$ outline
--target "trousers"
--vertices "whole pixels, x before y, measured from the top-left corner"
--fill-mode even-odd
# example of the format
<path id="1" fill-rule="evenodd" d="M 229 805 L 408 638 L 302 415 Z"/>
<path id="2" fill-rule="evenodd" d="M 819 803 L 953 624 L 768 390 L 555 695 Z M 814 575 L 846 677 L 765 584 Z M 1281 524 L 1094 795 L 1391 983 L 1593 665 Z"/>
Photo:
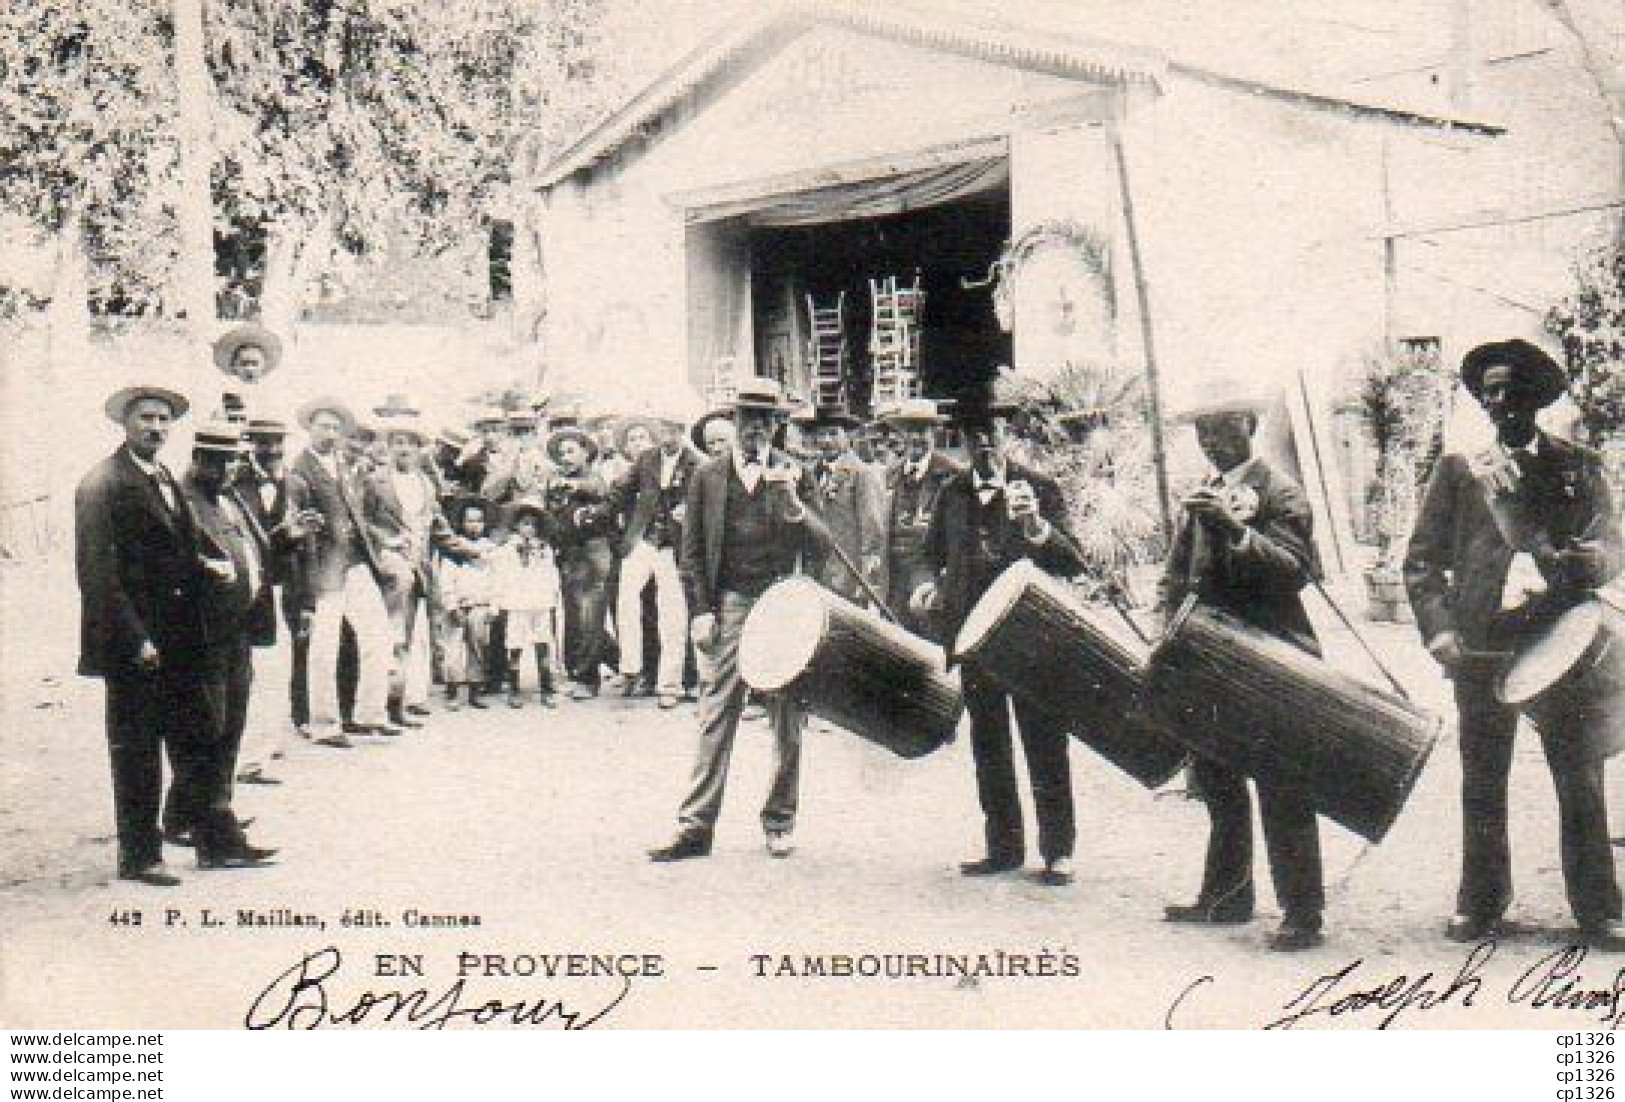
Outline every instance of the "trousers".
<path id="1" fill-rule="evenodd" d="M 1010 716 L 1013 707 L 1027 762 L 1039 835 L 1039 853 L 1046 861 L 1073 856 L 1076 834 L 1067 733 L 1020 701 L 1015 701 L 972 662 L 962 668 L 963 695 L 971 723 L 971 743 L 988 857 L 997 860 L 1019 861 L 1025 857 L 1024 831 L 1014 766 Z"/>
<path id="2" fill-rule="evenodd" d="M 308 678 L 311 720 L 314 725 L 333 725 L 339 718 L 337 678 L 341 626 L 347 621 L 355 632 L 358 656 L 358 674 L 354 720 L 361 725 L 382 725 L 385 721 L 390 685 L 393 644 L 389 614 L 377 582 L 368 566 L 359 563 L 347 569 L 342 589 L 318 595 L 309 635 Z"/>
<path id="3" fill-rule="evenodd" d="M 620 645 L 621 673 L 634 679 L 642 674 L 645 648 L 642 610 L 643 592 L 652 580 L 657 610 L 659 659 L 656 685 L 661 692 L 680 692 L 683 679 L 688 612 L 674 552 L 671 548 L 658 548 L 646 541 L 641 541 L 622 561 L 616 621 Z"/>

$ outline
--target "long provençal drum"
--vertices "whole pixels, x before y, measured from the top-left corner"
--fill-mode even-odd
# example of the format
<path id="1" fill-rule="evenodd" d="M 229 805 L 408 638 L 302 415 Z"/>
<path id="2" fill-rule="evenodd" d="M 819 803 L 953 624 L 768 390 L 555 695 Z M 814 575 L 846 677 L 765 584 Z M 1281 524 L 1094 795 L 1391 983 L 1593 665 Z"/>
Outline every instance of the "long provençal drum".
<path id="1" fill-rule="evenodd" d="M 1083 604 L 1064 583 L 1025 560 L 1006 569 L 969 613 L 954 643 L 956 657 L 974 661 L 1011 694 L 1037 710 L 1148 788 L 1160 787 L 1175 775 L 1189 756 L 1185 746 L 1170 737 L 1145 699 L 1148 646 L 1113 616 Z"/>
<path id="2" fill-rule="evenodd" d="M 757 691 L 794 694 L 815 714 L 902 757 L 916 759 L 952 742 L 964 704 L 957 678 L 949 674 L 940 648 L 827 590 L 809 578 L 797 576 L 774 584 L 757 602 L 746 621 L 740 638 L 739 667 L 743 680 Z"/>
<path id="3" fill-rule="evenodd" d="M 1616 594 L 1605 591 L 1565 611 L 1524 645 L 1498 683 L 1497 693 L 1502 702 L 1520 709 L 1543 734 L 1589 739 L 1588 752 L 1602 759 L 1625 750 L 1625 613 Z"/>
<path id="4" fill-rule="evenodd" d="M 1149 687 L 1169 729 L 1195 752 L 1258 780 L 1303 792 L 1319 812 L 1373 842 L 1380 842 L 1400 813 L 1438 737 L 1442 721 L 1401 699 L 1338 671 L 1319 658 L 1240 619 L 1190 599 L 1179 609 L 1152 655 Z"/>

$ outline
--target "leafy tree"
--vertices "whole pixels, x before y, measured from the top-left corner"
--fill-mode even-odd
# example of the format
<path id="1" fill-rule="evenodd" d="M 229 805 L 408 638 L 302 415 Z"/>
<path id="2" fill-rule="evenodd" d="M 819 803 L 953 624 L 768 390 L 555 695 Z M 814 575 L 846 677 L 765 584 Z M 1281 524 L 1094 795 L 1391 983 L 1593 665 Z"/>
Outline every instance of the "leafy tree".
<path id="1" fill-rule="evenodd" d="M 1625 242 L 1616 239 L 1585 254 L 1575 267 L 1575 290 L 1549 310 L 1545 320 L 1546 330 L 1562 343 L 1565 367 L 1588 436 L 1594 443 L 1625 430 Z"/>

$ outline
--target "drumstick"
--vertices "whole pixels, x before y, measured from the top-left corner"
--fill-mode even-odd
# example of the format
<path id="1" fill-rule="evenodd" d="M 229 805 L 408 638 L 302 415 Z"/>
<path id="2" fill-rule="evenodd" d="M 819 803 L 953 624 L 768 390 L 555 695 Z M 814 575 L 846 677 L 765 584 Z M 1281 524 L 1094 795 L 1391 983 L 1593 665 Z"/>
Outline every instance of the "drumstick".
<path id="1" fill-rule="evenodd" d="M 830 549 L 834 551 L 844 567 L 855 577 L 866 596 L 887 619 L 899 626 L 903 626 L 900 620 L 869 583 L 835 539 L 831 538 L 829 542 Z"/>
<path id="2" fill-rule="evenodd" d="M 1110 589 L 1107 596 L 1107 600 L 1143 645 L 1151 646 L 1153 642 L 1131 616 L 1119 593 L 1114 589 Z"/>
<path id="3" fill-rule="evenodd" d="M 1320 579 L 1311 575 L 1310 579 L 1312 584 L 1342 623 L 1350 632 L 1368 657 L 1383 675 L 1401 698 L 1408 702 L 1412 699 L 1410 695 L 1401 683 L 1382 661 L 1360 631 L 1331 596 Z"/>

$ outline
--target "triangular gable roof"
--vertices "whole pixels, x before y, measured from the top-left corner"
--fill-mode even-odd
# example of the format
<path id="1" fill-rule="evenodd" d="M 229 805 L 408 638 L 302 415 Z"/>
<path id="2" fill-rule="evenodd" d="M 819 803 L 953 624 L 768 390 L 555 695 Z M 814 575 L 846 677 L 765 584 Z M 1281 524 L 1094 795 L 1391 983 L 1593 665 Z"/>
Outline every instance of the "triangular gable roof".
<path id="1" fill-rule="evenodd" d="M 890 0 L 883 6 L 856 0 L 776 0 L 690 52 L 553 158 L 542 172 L 537 186 L 545 189 L 606 158 L 643 133 L 676 106 L 714 86 L 741 61 L 758 64 L 816 26 L 830 26 L 916 46 L 1027 70 L 1099 82 L 1160 87 L 1172 73 L 1256 94 L 1272 95 L 1311 108 L 1331 107 L 1397 122 L 1489 134 L 1501 133 L 1498 127 L 1353 101 L 1339 95 L 1293 87 L 1228 67 L 1224 72 L 1170 56 L 1162 50 L 1012 20 L 940 2 L 930 6 L 910 0 Z"/>

